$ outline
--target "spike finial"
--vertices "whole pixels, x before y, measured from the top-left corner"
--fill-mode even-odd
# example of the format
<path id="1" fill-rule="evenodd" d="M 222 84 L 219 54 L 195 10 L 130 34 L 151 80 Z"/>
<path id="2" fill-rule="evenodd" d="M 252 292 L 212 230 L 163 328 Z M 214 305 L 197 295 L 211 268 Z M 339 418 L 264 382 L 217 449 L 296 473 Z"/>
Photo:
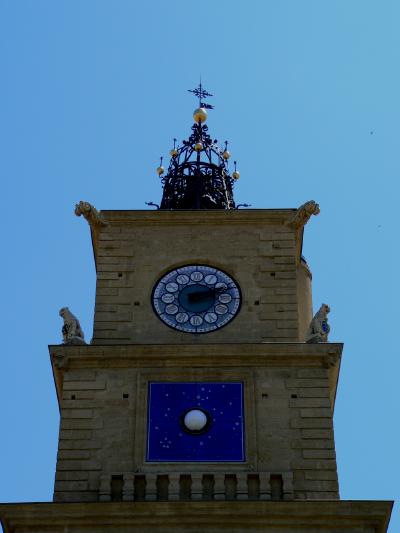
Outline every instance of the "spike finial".
<path id="1" fill-rule="evenodd" d="M 203 87 L 200 78 L 199 86 L 196 88 L 192 90 L 188 90 L 188 92 L 190 92 L 194 94 L 199 100 L 199 108 L 208 109 L 212 109 L 215 107 L 211 105 L 204 102 L 202 100 L 208 97 L 212 97 L 213 95 L 205 90 Z"/>

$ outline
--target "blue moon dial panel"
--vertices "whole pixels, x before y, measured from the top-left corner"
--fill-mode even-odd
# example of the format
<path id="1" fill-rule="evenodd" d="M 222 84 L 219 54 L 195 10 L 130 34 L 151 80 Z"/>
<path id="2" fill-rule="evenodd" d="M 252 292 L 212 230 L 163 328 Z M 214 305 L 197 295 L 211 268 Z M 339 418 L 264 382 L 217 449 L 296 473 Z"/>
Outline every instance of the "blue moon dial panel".
<path id="1" fill-rule="evenodd" d="M 147 462 L 245 462 L 244 415 L 243 382 L 149 382 L 148 395 Z"/>

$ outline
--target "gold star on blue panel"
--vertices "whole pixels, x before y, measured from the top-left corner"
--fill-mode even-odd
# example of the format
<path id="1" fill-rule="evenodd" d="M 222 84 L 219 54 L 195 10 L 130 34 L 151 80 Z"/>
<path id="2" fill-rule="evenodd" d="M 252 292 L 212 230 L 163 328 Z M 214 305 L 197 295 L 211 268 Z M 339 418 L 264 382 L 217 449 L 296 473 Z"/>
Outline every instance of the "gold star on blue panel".
<path id="1" fill-rule="evenodd" d="M 243 384 L 239 382 L 191 382 L 187 383 L 149 382 L 147 461 L 160 462 L 204 461 L 209 462 L 245 461 L 243 394 Z"/>

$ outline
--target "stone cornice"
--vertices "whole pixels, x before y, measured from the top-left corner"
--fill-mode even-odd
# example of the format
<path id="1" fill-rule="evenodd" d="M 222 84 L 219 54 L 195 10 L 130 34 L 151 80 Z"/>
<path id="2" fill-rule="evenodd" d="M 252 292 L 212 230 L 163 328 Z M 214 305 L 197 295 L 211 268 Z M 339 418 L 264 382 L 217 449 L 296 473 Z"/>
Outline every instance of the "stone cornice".
<path id="1" fill-rule="evenodd" d="M 317 344 L 295 343 L 272 343 L 220 344 L 132 344 L 88 345 L 84 346 L 50 345 L 49 350 L 54 363 L 63 358 L 69 359 L 69 365 L 74 367 L 113 366 L 139 366 L 181 366 L 186 363 L 198 366 L 257 366 L 266 364 L 276 366 L 288 365 L 317 366 L 335 364 L 340 358 L 343 347 L 343 343 L 321 343 Z"/>
<path id="2" fill-rule="evenodd" d="M 50 345 L 49 349 L 58 398 L 61 397 L 64 372 L 71 369 L 130 368 L 159 368 L 163 369 L 194 368 L 209 368 L 214 369 L 227 368 L 297 367 L 327 368 L 329 372 L 330 394 L 333 406 L 335 400 L 343 343 L 321 343 L 317 344 L 295 343 L 260 343 L 258 344 L 203 344 L 171 345 L 159 344 L 145 345 L 141 344 L 76 346 L 60 345 Z"/>
<path id="3" fill-rule="evenodd" d="M 102 210 L 101 214 L 107 222 L 111 223 L 138 224 L 146 224 L 151 222 L 152 224 L 193 225 L 216 223 L 221 224 L 251 224 L 258 223 L 274 225 L 279 224 L 284 224 L 292 218 L 296 212 L 296 209 L 240 209 L 238 210 L 176 210 L 172 211 L 164 210 Z"/>
<path id="4" fill-rule="evenodd" d="M 196 529 L 217 531 L 238 530 L 289 531 L 315 529 L 327 532 L 338 529 L 345 531 L 364 530 L 386 533 L 393 504 L 389 501 L 339 501 L 240 501 L 128 502 L 86 503 L 30 503 L 0 504 L 0 517 L 5 533 L 50 530 L 55 533 L 62 533 L 70 529 L 76 531 L 111 531 L 115 532 L 143 530 L 164 531 L 168 528 L 191 529 L 195 523 Z"/>

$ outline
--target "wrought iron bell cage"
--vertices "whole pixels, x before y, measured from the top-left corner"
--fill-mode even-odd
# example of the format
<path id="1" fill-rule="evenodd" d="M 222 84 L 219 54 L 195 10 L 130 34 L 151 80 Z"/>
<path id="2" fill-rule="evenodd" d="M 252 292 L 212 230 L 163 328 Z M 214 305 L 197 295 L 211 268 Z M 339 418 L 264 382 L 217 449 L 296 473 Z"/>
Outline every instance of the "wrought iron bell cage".
<path id="1" fill-rule="evenodd" d="M 227 153 L 225 145 L 225 151 L 219 147 L 216 140 L 212 140 L 208 133 L 208 127 L 200 121 L 192 126 L 192 133 L 188 140 L 184 140 L 181 147 L 175 147 L 171 152 L 171 159 L 166 176 L 161 177 L 163 188 L 163 194 L 160 209 L 235 209 L 233 194 L 234 179 L 230 176 L 226 159 L 223 154 Z"/>

